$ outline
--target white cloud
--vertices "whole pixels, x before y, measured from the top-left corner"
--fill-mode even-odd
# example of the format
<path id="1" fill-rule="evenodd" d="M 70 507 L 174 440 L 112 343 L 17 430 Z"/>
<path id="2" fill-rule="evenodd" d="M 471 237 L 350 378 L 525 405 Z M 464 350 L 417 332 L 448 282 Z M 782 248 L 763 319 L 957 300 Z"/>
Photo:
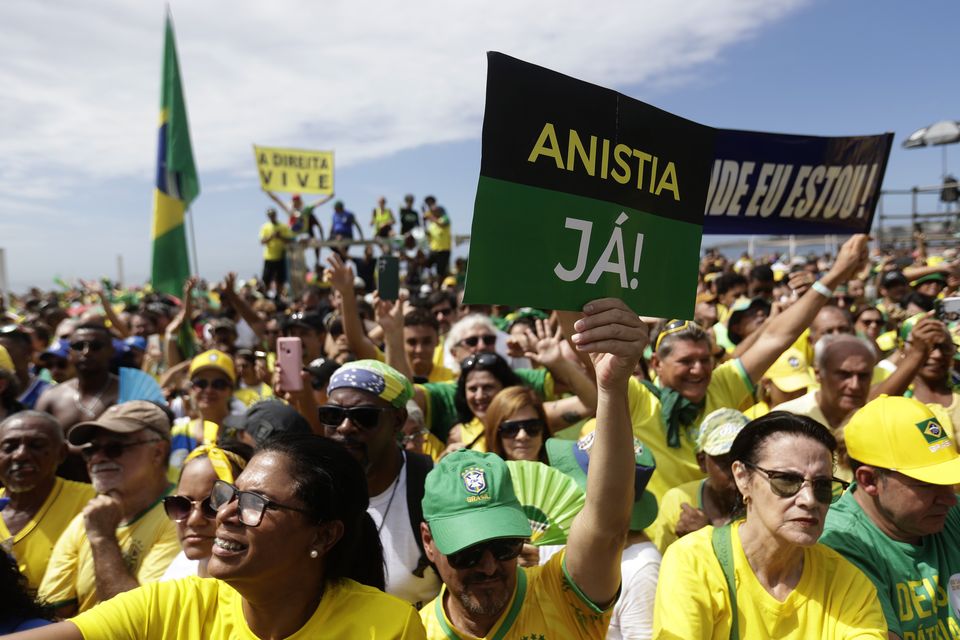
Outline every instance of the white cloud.
<path id="1" fill-rule="evenodd" d="M 737 0 L 639 1 L 578 3 L 537 0 L 513 3 L 424 1 L 416 3 L 272 0 L 268 3 L 213 1 L 172 3 L 197 164 L 201 171 L 245 172 L 252 167 L 250 143 L 336 149 L 339 165 L 350 164 L 420 145 L 478 137 L 483 108 L 486 50 L 498 50 L 595 83 L 609 86 L 666 83 L 693 76 L 698 67 L 713 60 L 726 48 L 794 9 L 802 0 Z M 163 4 L 115 0 L 75 3 L 59 2 L 2 3 L 0 10 L 0 80 L 5 90 L 0 106 L 0 181 L 0 196 L 37 200 L 62 196 L 64 186 L 153 172 L 162 41 Z"/>

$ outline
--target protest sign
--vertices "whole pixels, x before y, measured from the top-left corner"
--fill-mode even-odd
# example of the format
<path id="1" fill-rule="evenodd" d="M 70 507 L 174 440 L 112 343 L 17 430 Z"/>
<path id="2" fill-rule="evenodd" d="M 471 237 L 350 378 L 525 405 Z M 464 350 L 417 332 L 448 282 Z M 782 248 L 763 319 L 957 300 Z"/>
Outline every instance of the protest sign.
<path id="1" fill-rule="evenodd" d="M 713 130 L 606 89 L 497 53 L 489 53 L 486 105 L 482 138 L 482 160 L 474 213 L 464 301 L 575 310 L 591 299 L 608 296 L 622 298 L 639 314 L 667 317 L 693 317 L 702 222 L 713 147 Z"/>
<path id="2" fill-rule="evenodd" d="M 295 149 L 261 147 L 254 145 L 255 158 L 262 190 L 267 191 L 325 194 L 333 194 L 333 178 L 334 160 L 332 151 L 314 151 Z"/>
<path id="3" fill-rule="evenodd" d="M 872 223 L 893 138 L 893 133 L 859 137 L 818 137 L 729 130 L 718 130 L 704 221 L 704 234 L 784 234 L 805 235 L 868 233 Z"/>

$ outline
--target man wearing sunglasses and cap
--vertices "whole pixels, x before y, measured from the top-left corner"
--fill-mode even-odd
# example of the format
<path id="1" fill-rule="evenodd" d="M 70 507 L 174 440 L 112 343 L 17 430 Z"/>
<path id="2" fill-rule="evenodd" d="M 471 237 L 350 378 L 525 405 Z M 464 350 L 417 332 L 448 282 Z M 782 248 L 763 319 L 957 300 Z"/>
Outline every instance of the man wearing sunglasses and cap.
<path id="1" fill-rule="evenodd" d="M 566 549 L 552 557 L 545 565 L 531 569 L 519 568 L 517 558 L 532 528 L 515 494 L 507 464 L 496 455 L 461 449 L 444 457 L 427 477 L 421 532 L 428 557 L 434 562 L 445 584 L 439 596 L 420 611 L 429 639 L 463 638 L 604 638 L 621 582 L 620 563 L 625 536 L 630 528 L 634 497 L 635 457 L 626 396 L 627 383 L 647 341 L 647 327 L 619 300 L 607 298 L 587 303 L 584 317 L 575 323 L 574 346 L 591 356 L 599 388 L 598 425 L 590 453 L 585 505 L 572 523 Z"/>
<path id="2" fill-rule="evenodd" d="M 392 367 L 376 360 L 360 360 L 342 365 L 332 373 L 327 388 L 328 402 L 319 408 L 319 417 L 326 437 L 339 441 L 365 469 L 370 500 L 368 511 L 377 527 L 383 548 L 387 572 L 386 591 L 419 607 L 436 596 L 441 583 L 425 554 L 419 532 L 422 515 L 421 500 L 424 495 L 424 481 L 433 464 L 429 456 L 404 450 L 398 442 L 407 417 L 406 403 L 412 398 L 413 389 L 406 377 Z"/>
<path id="3" fill-rule="evenodd" d="M 698 427 L 704 416 L 719 408 L 742 406 L 753 394 L 755 384 L 776 360 L 797 338 L 832 296 L 832 288 L 848 280 L 867 259 L 867 236 L 853 235 L 842 247 L 832 268 L 789 308 L 765 322 L 748 340 L 752 340 L 740 357 L 714 367 L 709 336 L 698 324 L 683 320 L 672 320 L 662 329 L 655 341 L 651 367 L 656 376 L 657 384 L 630 380 L 628 394 L 634 433 L 653 453 L 657 462 L 657 471 L 647 487 L 659 500 L 668 489 L 705 477 L 696 460 L 695 449 Z M 585 433 L 594 427 L 592 420 L 584 428 Z"/>
<path id="4" fill-rule="evenodd" d="M 160 578 L 180 549 L 175 526 L 165 515 L 161 499 L 172 489 L 166 478 L 170 433 L 170 420 L 164 410 L 149 401 L 135 400 L 111 407 L 95 421 L 77 424 L 69 431 L 68 440 L 72 445 L 80 447 L 97 495 L 69 525 L 55 545 L 37 597 L 53 606 L 59 618 L 72 616 L 116 595 Z"/>
<path id="5" fill-rule="evenodd" d="M 960 459 L 953 433 L 942 425 L 928 407 L 916 399 L 882 395 L 856 412 L 845 428 L 846 447 L 855 482 L 829 510 L 820 542 L 835 549 L 862 570 L 874 582 L 892 639 L 960 638 L 960 513 L 954 488 L 960 481 Z"/>

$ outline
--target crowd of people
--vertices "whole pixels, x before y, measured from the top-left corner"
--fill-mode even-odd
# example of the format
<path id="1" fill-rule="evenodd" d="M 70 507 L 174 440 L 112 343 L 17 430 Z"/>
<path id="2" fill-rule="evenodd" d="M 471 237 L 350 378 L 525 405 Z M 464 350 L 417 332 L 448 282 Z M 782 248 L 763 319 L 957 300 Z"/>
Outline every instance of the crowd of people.
<path id="1" fill-rule="evenodd" d="M 264 249 L 264 277 L 243 282 L 232 272 L 216 283 L 188 278 L 179 297 L 95 281 L 10 298 L 0 328 L 0 537 L 8 562 L 0 563 L 0 632 L 24 638 L 670 638 L 960 638 L 960 515 L 954 490 L 960 482 L 960 356 L 960 319 L 952 302 L 960 284 L 960 262 L 954 248 L 930 250 L 919 237 L 911 250 L 873 250 L 864 235 L 851 236 L 834 256 L 726 257 L 709 250 L 701 260 L 693 318 L 645 318 L 616 298 L 592 299 L 577 312 L 463 303 L 463 263 L 450 268 L 449 216 L 430 196 L 419 214 L 410 195 L 396 219 L 383 198 L 371 212 L 371 244 L 356 217 L 337 201 L 330 233 L 325 236 L 311 205 L 269 194 L 290 220 L 270 210 L 260 236 Z M 380 254 L 404 255 L 400 295 L 381 298 L 364 265 Z M 314 269 L 300 282 L 288 266 L 304 248 L 314 250 Z M 298 343 L 299 357 L 277 347 Z M 338 243 L 296 243 L 297 236 Z"/>

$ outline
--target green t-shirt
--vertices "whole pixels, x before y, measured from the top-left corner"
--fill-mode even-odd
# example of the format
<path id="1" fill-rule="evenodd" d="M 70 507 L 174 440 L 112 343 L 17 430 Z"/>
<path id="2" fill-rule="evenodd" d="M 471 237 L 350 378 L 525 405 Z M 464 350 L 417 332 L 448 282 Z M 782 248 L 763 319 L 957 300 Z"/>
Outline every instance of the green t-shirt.
<path id="1" fill-rule="evenodd" d="M 873 581 L 890 631 L 907 640 L 934 638 L 960 638 L 960 561 L 960 505 L 950 509 L 942 533 L 923 537 L 920 546 L 893 540 L 877 528 L 853 497 L 857 485 L 853 485 L 829 510 L 820 542 L 836 550 L 858 567 Z"/>
<path id="2" fill-rule="evenodd" d="M 445 382 L 429 383 L 418 385 L 425 391 L 427 407 L 425 414 L 425 423 L 427 428 L 442 441 L 446 442 L 450 429 L 459 422 L 455 402 L 457 380 Z M 516 369 L 514 371 L 527 387 L 532 388 L 543 400 L 550 400 L 552 386 L 547 369 Z"/>

